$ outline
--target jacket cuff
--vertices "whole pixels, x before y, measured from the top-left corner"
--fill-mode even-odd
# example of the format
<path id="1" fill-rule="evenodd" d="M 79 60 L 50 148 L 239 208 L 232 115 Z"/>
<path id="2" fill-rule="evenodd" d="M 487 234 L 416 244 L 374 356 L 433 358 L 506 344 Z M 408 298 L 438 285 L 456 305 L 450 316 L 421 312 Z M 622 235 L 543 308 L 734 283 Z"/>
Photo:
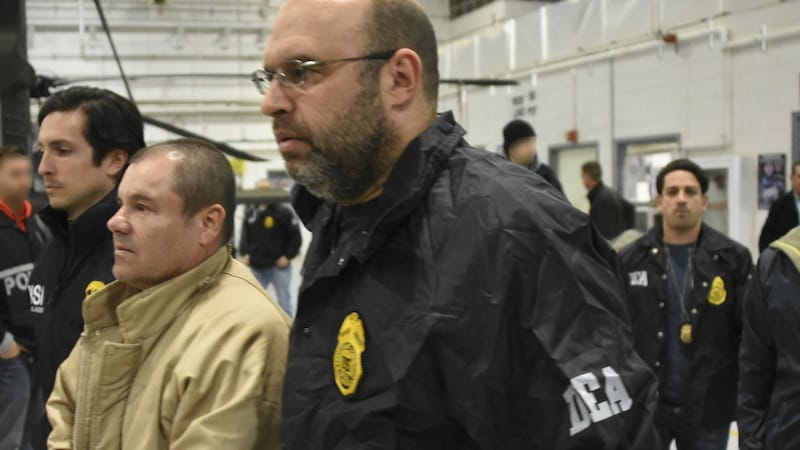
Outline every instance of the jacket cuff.
<path id="1" fill-rule="evenodd" d="M 11 333 L 7 332 L 6 332 L 0 342 L 0 354 L 3 354 L 9 351 L 14 341 L 14 337 Z"/>

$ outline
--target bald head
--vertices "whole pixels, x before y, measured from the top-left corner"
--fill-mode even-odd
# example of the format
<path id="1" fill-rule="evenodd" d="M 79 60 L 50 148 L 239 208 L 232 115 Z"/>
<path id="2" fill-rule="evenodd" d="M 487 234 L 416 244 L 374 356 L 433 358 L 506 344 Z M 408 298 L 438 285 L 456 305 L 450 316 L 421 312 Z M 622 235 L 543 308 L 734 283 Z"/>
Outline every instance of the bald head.
<path id="1" fill-rule="evenodd" d="M 281 9 L 273 27 L 267 47 L 272 47 L 278 50 L 291 47 L 303 49 L 310 45 L 323 55 L 333 55 L 346 44 L 357 54 L 375 53 L 406 48 L 414 51 L 422 61 L 423 71 L 423 94 L 435 112 L 439 81 L 437 41 L 432 24 L 421 6 L 414 0 L 288 0 Z M 375 74 L 381 67 L 377 65 L 370 65 L 366 74 Z M 308 53 L 306 59 L 318 60 L 314 53 Z M 336 36 L 336 40 L 329 37 Z"/>
<path id="2" fill-rule="evenodd" d="M 288 0 L 278 13 L 265 48 L 263 74 L 269 82 L 267 89 L 260 85 L 264 95 L 261 104 L 261 112 L 273 118 L 273 131 L 289 175 L 319 198 L 344 204 L 362 203 L 378 195 L 394 164 L 410 142 L 428 128 L 435 119 L 438 76 L 435 36 L 430 22 L 418 4 L 411 0 Z M 274 76 L 282 73 L 294 76 Z"/>

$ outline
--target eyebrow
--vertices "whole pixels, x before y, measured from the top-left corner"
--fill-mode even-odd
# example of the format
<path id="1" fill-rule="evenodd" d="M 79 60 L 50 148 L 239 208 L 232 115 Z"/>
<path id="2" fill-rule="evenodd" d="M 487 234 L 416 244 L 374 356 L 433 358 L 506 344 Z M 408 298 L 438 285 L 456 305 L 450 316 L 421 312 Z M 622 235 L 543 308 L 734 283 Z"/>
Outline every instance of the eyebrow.
<path id="1" fill-rule="evenodd" d="M 72 145 L 74 144 L 70 141 L 65 139 L 57 139 L 52 141 L 44 143 L 43 144 L 40 140 L 38 143 L 40 147 L 44 147 L 45 145 L 52 146 L 64 145 L 64 144 L 68 145 Z"/>
<path id="2" fill-rule="evenodd" d="M 153 202 L 154 202 L 153 198 L 145 194 L 139 193 L 135 193 L 129 196 L 131 201 L 134 202 L 138 201 Z M 122 197 L 118 197 L 119 203 L 123 201 Z"/>

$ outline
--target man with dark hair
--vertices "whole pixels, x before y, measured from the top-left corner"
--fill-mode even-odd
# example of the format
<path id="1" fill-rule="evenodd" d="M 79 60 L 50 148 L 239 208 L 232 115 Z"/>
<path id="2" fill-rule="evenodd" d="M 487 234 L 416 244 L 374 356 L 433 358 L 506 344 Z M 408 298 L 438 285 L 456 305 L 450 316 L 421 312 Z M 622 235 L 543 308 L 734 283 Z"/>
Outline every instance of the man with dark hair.
<path id="1" fill-rule="evenodd" d="M 293 193 L 295 210 L 314 235 L 306 256 L 284 390 L 282 438 L 286 450 L 381 448 L 485 450 L 506 449 L 648 448 L 655 435 L 652 427 L 655 387 L 653 375 L 634 351 L 615 255 L 584 215 L 566 203 L 563 196 L 543 179 L 492 154 L 471 148 L 451 113 L 435 115 L 437 98 L 426 88 L 432 66 L 402 40 L 382 42 L 387 48 L 374 48 L 367 25 L 387 1 L 355 0 L 288 0 L 278 13 L 264 52 L 264 67 L 253 74 L 257 89 L 264 95 L 260 110 L 269 117 L 289 174 L 300 184 Z M 430 22 L 414 0 L 391 0 L 391 5 L 411 20 L 387 24 L 386 35 L 415 34 L 429 46 L 437 42 Z"/>
<path id="2" fill-rule="evenodd" d="M 786 193 L 772 203 L 766 220 L 761 232 L 759 239 L 759 251 L 762 252 L 774 241 L 785 234 L 792 229 L 800 224 L 800 160 L 793 164 L 790 180 L 792 188 Z"/>
<path id="3" fill-rule="evenodd" d="M 21 447 L 24 423 L 30 396 L 30 348 L 33 348 L 34 334 L 27 312 L 29 307 L 27 290 L 28 280 L 41 244 L 36 235 L 35 222 L 31 219 L 32 207 L 28 199 L 32 183 L 32 166 L 30 158 L 23 149 L 13 146 L 2 146 L 0 150 L 0 256 L 0 334 L 0 449 L 16 449 Z"/>
<path id="4" fill-rule="evenodd" d="M 797 381 L 800 377 L 800 336 L 797 331 L 800 318 L 800 303 L 797 296 L 800 291 L 800 227 L 796 227 L 773 243 L 763 251 L 759 260 L 756 278 L 751 284 L 744 307 L 744 325 L 740 355 L 741 380 L 738 398 L 738 422 L 740 438 L 740 450 L 772 450 L 800 448 L 800 429 L 796 405 L 800 405 L 800 392 L 797 388 Z"/>
<path id="5" fill-rule="evenodd" d="M 536 133 L 532 126 L 527 122 L 520 119 L 515 119 L 508 123 L 503 130 L 503 149 L 506 157 L 512 162 L 523 167 L 528 168 L 542 177 L 557 189 L 563 193 L 563 188 L 554 171 L 546 164 L 539 161 L 537 151 L 536 142 Z"/>
<path id="6" fill-rule="evenodd" d="M 695 449 L 724 450 L 727 446 L 730 423 L 735 420 L 738 373 L 738 355 L 742 325 L 742 303 L 754 267 L 748 250 L 702 222 L 702 217 L 707 201 L 708 178 L 700 167 L 688 159 L 678 159 L 669 163 L 658 173 L 656 181 L 657 194 L 656 201 L 663 219 L 645 235 L 625 248 L 620 255 L 623 269 L 629 276 L 628 301 L 637 352 L 649 363 L 659 378 L 659 398 L 656 424 L 661 434 L 661 448 L 667 450 L 675 438 L 678 450 Z"/>
<path id="7" fill-rule="evenodd" d="M 272 284 L 280 305 L 289 316 L 293 316 L 293 304 L 291 292 L 292 270 L 291 260 L 298 255 L 302 242 L 298 221 L 291 209 L 278 203 L 271 203 L 248 206 L 241 229 L 241 236 L 239 248 L 245 264 L 249 266 L 253 274 L 265 290 Z M 270 189 L 271 183 L 267 180 L 259 180 L 256 184 L 256 189 Z"/>
<path id="8" fill-rule="evenodd" d="M 60 370 L 46 410 L 54 429 L 47 443 L 51 449 L 206 449 L 277 450 L 281 395 L 290 322 L 287 316 L 268 298 L 246 267 L 231 258 L 228 245 L 235 202 L 234 173 L 226 158 L 213 145 L 191 140 L 174 140 L 137 152 L 118 187 L 119 209 L 108 222 L 115 247 L 113 273 L 118 280 L 86 299 L 84 304 L 85 332 Z"/>
<path id="9" fill-rule="evenodd" d="M 37 396 L 46 401 L 52 390 L 56 370 L 72 349 L 83 328 L 81 310 L 84 298 L 114 279 L 111 270 L 113 259 L 113 242 L 105 224 L 117 208 L 116 199 L 116 186 L 131 155 L 144 146 L 142 118 L 136 106 L 122 97 L 108 90 L 86 87 L 75 87 L 53 94 L 41 108 L 38 117 L 39 139 L 42 155 L 38 171 L 43 178 L 50 205 L 39 214 L 52 232 L 53 239 L 37 261 L 28 288 L 30 302 L 29 311 L 35 324 L 36 337 L 34 371 L 34 398 L 31 408 L 32 443 L 35 449 L 43 449 L 50 428 L 43 410 L 43 404 L 35 404 Z"/>
<path id="10" fill-rule="evenodd" d="M 596 161 L 588 161 L 583 164 L 581 168 L 582 181 L 588 192 L 587 196 L 590 202 L 590 209 L 589 214 L 592 221 L 606 240 L 613 240 L 623 232 L 634 227 L 634 219 L 635 211 L 634 206 L 614 190 L 607 187 L 602 181 L 602 170 L 600 164 Z"/>

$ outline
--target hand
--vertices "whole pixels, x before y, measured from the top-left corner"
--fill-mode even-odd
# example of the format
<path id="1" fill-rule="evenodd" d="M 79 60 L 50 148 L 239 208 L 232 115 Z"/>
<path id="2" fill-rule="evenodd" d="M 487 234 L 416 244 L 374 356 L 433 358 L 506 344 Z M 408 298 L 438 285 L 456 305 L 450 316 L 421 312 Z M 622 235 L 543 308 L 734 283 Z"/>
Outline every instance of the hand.
<path id="1" fill-rule="evenodd" d="M 278 259 L 275 263 L 277 267 L 282 269 L 288 267 L 290 263 L 290 261 L 287 257 L 283 256 Z"/>
<path id="2" fill-rule="evenodd" d="M 18 357 L 21 352 L 22 352 L 23 348 L 18 345 L 16 341 L 12 341 L 10 349 L 4 354 L 0 355 L 0 359 L 12 359 Z"/>
<path id="3" fill-rule="evenodd" d="M 250 266 L 250 256 L 248 255 L 244 255 L 242 259 L 243 264 L 247 266 Z"/>

